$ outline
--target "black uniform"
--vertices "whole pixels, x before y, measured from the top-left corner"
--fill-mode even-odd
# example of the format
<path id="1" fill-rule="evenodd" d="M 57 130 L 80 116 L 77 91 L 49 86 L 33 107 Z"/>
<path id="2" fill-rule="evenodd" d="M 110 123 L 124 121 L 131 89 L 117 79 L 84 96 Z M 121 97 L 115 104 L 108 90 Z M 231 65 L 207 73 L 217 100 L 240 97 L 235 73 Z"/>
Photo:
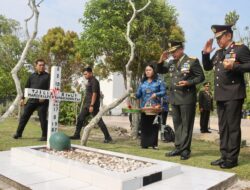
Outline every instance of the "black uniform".
<path id="1" fill-rule="evenodd" d="M 204 90 L 199 92 L 199 106 L 200 110 L 202 109 L 200 117 L 200 131 L 203 132 L 208 132 L 208 123 L 210 115 L 210 111 L 213 111 L 213 99 L 212 94 L 211 92 L 207 92 Z"/>
<path id="2" fill-rule="evenodd" d="M 100 87 L 99 82 L 94 76 L 89 79 L 87 84 L 86 87 L 86 93 L 84 101 L 84 104 L 80 113 L 78 116 L 77 120 L 76 129 L 75 133 L 73 137 L 79 138 L 80 137 L 80 133 L 84 123 L 89 115 L 95 116 L 99 112 L 100 102 Z M 104 135 L 105 139 L 106 140 L 110 141 L 111 139 L 110 135 L 105 124 L 101 118 L 98 123 L 98 125 L 101 129 Z M 94 110 L 92 114 L 89 112 L 89 108 L 91 103 L 92 94 L 94 93 L 98 93 L 97 94 L 96 100 L 93 106 L 93 110 Z"/>
<path id="3" fill-rule="evenodd" d="M 214 97 L 217 102 L 217 109 L 219 120 L 220 144 L 221 159 L 231 162 L 237 163 L 240 150 L 241 138 L 241 131 L 240 127 L 241 121 L 241 115 L 242 105 L 246 96 L 246 90 L 244 78 L 244 72 L 250 72 L 250 51 L 246 46 L 242 44 L 238 44 L 233 42 L 227 49 L 221 49 L 217 50 L 214 56 L 210 60 L 210 54 L 202 54 L 203 65 L 205 70 L 212 70 L 214 67 L 215 73 L 215 84 L 215 93 Z M 235 58 L 235 62 L 232 70 L 228 70 L 224 69 L 223 62 L 226 56 L 232 54 Z"/>
<path id="4" fill-rule="evenodd" d="M 158 64 L 158 69 L 157 67 L 159 73 L 170 73 L 171 81 L 169 90 L 170 92 L 169 101 L 172 106 L 173 118 L 174 127 L 176 135 L 175 138 L 175 145 L 176 149 L 180 152 L 184 152 L 189 155 L 191 151 L 191 144 L 193 128 L 195 115 L 196 99 L 196 84 L 200 83 L 205 80 L 204 74 L 198 59 L 189 57 L 185 54 L 179 61 L 175 60 L 172 60 L 163 64 Z M 177 86 L 179 81 L 183 80 L 188 81 L 190 85 L 185 87 Z"/>
<path id="5" fill-rule="evenodd" d="M 39 102 L 39 99 L 35 99 L 29 98 L 24 108 L 24 110 L 23 114 L 20 119 L 18 127 L 16 133 L 16 138 L 21 137 L 25 127 L 30 117 L 35 110 L 38 110 L 38 114 L 41 126 L 42 132 L 42 137 L 47 137 L 47 120 L 48 104 L 48 100 L 44 100 L 43 102 Z M 46 72 L 41 73 L 39 74 L 36 72 L 31 75 L 28 80 L 26 84 L 25 88 L 32 88 L 36 89 L 49 90 L 50 84 L 50 75 Z"/>

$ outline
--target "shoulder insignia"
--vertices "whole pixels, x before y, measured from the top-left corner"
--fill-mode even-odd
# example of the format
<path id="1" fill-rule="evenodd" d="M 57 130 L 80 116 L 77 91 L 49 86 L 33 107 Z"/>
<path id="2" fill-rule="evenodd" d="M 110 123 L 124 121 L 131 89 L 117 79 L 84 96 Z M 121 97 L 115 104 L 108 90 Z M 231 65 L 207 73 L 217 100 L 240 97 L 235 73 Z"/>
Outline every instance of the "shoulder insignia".
<path id="1" fill-rule="evenodd" d="M 244 44 L 241 42 L 235 42 L 235 45 L 239 46 Z"/>
<path id="2" fill-rule="evenodd" d="M 189 56 L 190 61 L 191 60 L 194 60 L 199 59 L 197 57 Z"/>

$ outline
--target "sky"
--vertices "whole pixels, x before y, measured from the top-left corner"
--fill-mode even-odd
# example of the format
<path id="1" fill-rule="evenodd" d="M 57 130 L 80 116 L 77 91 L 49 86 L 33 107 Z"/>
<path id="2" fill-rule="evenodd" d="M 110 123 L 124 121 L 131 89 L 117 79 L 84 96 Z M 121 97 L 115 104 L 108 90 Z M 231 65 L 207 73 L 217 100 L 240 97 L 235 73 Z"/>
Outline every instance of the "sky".
<path id="1" fill-rule="evenodd" d="M 223 24 L 224 20 L 225 14 L 231 11 L 235 10 L 240 16 L 237 26 L 242 32 L 245 26 L 250 26 L 250 14 L 249 10 L 250 4 L 250 0 L 172 0 L 168 0 L 169 3 L 175 7 L 179 15 L 178 20 L 185 33 L 186 42 L 185 47 L 185 51 L 188 55 L 198 57 L 200 58 L 201 51 L 206 41 L 213 36 L 213 34 L 210 28 L 212 24 Z M 46 34 L 48 29 L 54 27 L 59 26 L 65 29 L 74 31 L 80 34 L 82 30 L 81 24 L 80 24 L 78 19 L 82 17 L 85 4 L 88 0 L 44 0 L 39 9 L 40 13 L 38 35 L 40 37 L 45 34 Z M 0 14 L 2 14 L 9 18 L 12 18 L 19 21 L 23 25 L 25 19 L 30 15 L 30 11 L 27 5 L 28 0 L 0 0 Z M 215 48 L 216 44 L 214 44 Z"/>

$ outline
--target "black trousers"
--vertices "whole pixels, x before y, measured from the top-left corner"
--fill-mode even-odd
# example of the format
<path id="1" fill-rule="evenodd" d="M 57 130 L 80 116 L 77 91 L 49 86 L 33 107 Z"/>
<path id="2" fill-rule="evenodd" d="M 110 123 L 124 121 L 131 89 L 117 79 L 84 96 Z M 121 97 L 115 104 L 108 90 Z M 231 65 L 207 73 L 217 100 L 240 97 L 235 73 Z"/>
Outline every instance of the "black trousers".
<path id="1" fill-rule="evenodd" d="M 141 146 L 145 148 L 150 147 L 154 147 L 158 146 L 158 138 L 159 124 L 153 124 L 153 123 L 155 119 L 156 115 L 145 115 L 145 113 L 142 113 L 141 116 Z"/>
<path id="2" fill-rule="evenodd" d="M 22 134 L 28 121 L 35 110 L 38 110 L 38 114 L 41 127 L 42 133 L 42 137 L 47 137 L 47 131 L 48 125 L 47 116 L 48 108 L 48 104 L 47 102 L 43 103 L 34 103 L 26 102 L 28 103 L 24 106 L 24 110 L 19 122 L 19 124 L 16 133 L 17 134 L 20 136 L 22 136 Z"/>
<path id="3" fill-rule="evenodd" d="M 80 133 L 82 128 L 84 124 L 86 124 L 87 121 L 86 120 L 89 115 L 96 116 L 99 111 L 99 109 L 95 108 L 94 109 L 93 113 L 91 113 L 89 112 L 89 108 L 83 106 L 83 107 L 79 115 L 78 116 L 77 121 L 75 134 L 73 135 L 78 136 L 80 136 Z M 101 129 L 102 133 L 103 132 L 105 139 L 111 139 L 111 137 L 106 126 L 104 122 L 101 117 L 98 123 L 98 125 Z"/>
<path id="4" fill-rule="evenodd" d="M 244 101 L 245 100 L 241 99 L 239 100 L 221 101 L 217 101 L 217 109 L 219 120 L 220 145 L 220 147 L 221 157 L 230 161 L 237 161 L 239 156 L 241 141 L 241 127 L 240 129 L 241 121 L 241 116 L 242 106 Z"/>
<path id="5" fill-rule="evenodd" d="M 208 125 L 210 114 L 210 110 L 203 110 L 200 114 L 200 131 L 203 132 L 207 132 L 208 130 Z"/>
<path id="6" fill-rule="evenodd" d="M 175 145 L 176 149 L 182 151 L 180 152 L 185 151 L 191 152 L 191 145 L 193 129 L 195 116 L 195 109 L 196 105 L 194 104 L 187 104 L 185 105 L 172 105 L 173 122 L 175 131 Z"/>
<path id="7" fill-rule="evenodd" d="M 161 116 L 161 121 L 162 119 L 161 124 L 166 125 L 167 118 L 168 114 L 168 111 L 162 111 Z"/>

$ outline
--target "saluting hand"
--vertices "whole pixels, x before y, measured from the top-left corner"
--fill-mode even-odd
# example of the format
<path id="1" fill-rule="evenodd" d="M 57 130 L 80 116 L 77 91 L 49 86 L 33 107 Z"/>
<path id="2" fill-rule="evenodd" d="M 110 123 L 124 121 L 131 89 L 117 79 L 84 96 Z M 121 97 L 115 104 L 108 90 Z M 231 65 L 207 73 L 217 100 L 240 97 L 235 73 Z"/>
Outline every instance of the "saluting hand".
<path id="1" fill-rule="evenodd" d="M 213 43 L 213 38 L 212 38 L 208 40 L 205 45 L 203 49 L 203 52 L 207 54 L 212 52 L 212 51 L 216 48 L 212 47 Z"/>
<path id="2" fill-rule="evenodd" d="M 90 106 L 89 108 L 89 112 L 92 113 L 94 109 L 93 110 L 93 106 Z"/>
<path id="3" fill-rule="evenodd" d="M 164 51 L 161 55 L 160 60 L 159 58 L 158 64 L 162 63 L 163 62 L 168 58 L 168 54 L 167 51 Z"/>

